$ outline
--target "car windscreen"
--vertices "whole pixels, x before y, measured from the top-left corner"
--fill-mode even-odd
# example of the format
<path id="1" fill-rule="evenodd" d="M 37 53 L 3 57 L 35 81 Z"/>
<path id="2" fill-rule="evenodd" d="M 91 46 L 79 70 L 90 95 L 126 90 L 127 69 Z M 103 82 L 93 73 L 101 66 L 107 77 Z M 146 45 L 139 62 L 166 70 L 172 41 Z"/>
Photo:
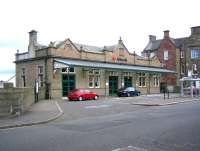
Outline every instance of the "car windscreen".
<path id="1" fill-rule="evenodd" d="M 125 89 L 127 90 L 125 91 L 135 91 L 135 88 L 131 87 L 129 87 Z"/>

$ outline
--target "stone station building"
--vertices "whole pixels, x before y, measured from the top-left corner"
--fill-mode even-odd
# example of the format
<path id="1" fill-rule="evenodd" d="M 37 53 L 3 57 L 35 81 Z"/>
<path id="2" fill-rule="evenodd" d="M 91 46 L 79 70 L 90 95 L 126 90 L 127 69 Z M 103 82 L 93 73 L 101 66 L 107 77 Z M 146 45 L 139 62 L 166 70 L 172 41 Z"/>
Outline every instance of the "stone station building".
<path id="1" fill-rule="evenodd" d="M 130 53 L 124 44 L 121 37 L 116 45 L 99 47 L 79 44 L 73 42 L 69 39 L 57 42 L 52 42 L 47 46 L 42 45 L 37 42 L 37 32 L 33 29 L 29 34 L 29 41 L 28 52 L 22 53 L 17 52 L 15 61 L 16 65 L 16 87 L 34 87 L 37 80 L 39 83 L 40 91 L 40 95 L 46 98 L 61 98 L 66 96 L 72 90 L 78 88 L 86 88 L 96 92 L 100 95 L 108 96 L 109 95 L 116 95 L 118 89 L 124 87 L 133 86 L 140 90 L 142 94 L 160 93 L 160 80 L 161 76 L 165 76 L 167 74 L 174 74 L 174 71 L 162 68 L 162 65 L 156 56 L 151 58 L 152 59 L 141 57 L 134 53 Z"/>

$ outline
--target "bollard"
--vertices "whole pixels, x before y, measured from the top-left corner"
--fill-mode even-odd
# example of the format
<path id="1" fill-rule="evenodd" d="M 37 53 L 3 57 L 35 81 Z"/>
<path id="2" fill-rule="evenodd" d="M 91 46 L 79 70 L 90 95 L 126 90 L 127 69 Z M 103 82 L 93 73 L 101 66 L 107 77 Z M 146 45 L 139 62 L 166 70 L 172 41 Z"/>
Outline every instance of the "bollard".
<path id="1" fill-rule="evenodd" d="M 169 98 L 169 91 L 167 91 L 168 95 L 168 100 Z"/>
<path id="2" fill-rule="evenodd" d="M 165 89 L 164 91 L 164 101 L 165 99 Z"/>
<path id="3" fill-rule="evenodd" d="M 10 113 L 13 113 L 13 105 L 11 103 L 10 108 Z"/>

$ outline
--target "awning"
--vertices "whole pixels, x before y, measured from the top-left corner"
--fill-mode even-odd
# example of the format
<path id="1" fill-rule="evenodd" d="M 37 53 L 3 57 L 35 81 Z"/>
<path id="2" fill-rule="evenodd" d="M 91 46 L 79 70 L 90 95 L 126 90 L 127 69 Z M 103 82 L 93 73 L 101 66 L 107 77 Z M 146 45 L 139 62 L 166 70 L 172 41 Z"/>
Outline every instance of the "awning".
<path id="1" fill-rule="evenodd" d="M 182 77 L 184 78 L 180 79 L 180 81 L 200 81 L 200 78 L 196 78 L 188 77 Z"/>
<path id="2" fill-rule="evenodd" d="M 130 71 L 137 71 L 150 72 L 167 73 L 171 73 L 175 74 L 176 72 L 171 70 L 163 69 L 165 68 L 150 67 L 134 65 L 119 64 L 115 63 L 100 62 L 84 60 L 72 59 L 54 59 L 54 67 L 56 63 L 61 64 L 56 66 L 66 67 L 68 66 L 75 67 L 80 67 L 93 68 L 97 68 L 113 70 L 117 70 Z M 63 66 L 62 65 L 63 63 Z"/>

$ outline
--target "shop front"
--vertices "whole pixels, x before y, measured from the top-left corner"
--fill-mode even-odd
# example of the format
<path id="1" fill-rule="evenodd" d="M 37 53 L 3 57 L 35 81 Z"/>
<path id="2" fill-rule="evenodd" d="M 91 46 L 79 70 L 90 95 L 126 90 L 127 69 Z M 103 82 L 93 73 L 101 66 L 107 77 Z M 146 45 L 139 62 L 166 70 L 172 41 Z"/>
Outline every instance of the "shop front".
<path id="1" fill-rule="evenodd" d="M 112 96 L 116 96 L 117 92 L 120 88 L 129 87 L 134 87 L 142 92 L 142 94 L 156 93 L 160 93 L 159 80 L 162 74 L 168 72 L 173 72 L 168 70 L 160 68 L 140 66 L 126 65 L 101 62 L 85 60 L 69 59 L 61 59 L 57 58 L 59 59 L 54 59 L 54 69 L 56 74 L 62 77 L 60 82 L 62 86 L 61 85 L 62 91 L 62 97 L 66 97 L 69 92 L 75 89 L 81 88 L 88 89 L 92 90 L 100 95 Z M 54 81 L 59 82 L 55 79 Z"/>

